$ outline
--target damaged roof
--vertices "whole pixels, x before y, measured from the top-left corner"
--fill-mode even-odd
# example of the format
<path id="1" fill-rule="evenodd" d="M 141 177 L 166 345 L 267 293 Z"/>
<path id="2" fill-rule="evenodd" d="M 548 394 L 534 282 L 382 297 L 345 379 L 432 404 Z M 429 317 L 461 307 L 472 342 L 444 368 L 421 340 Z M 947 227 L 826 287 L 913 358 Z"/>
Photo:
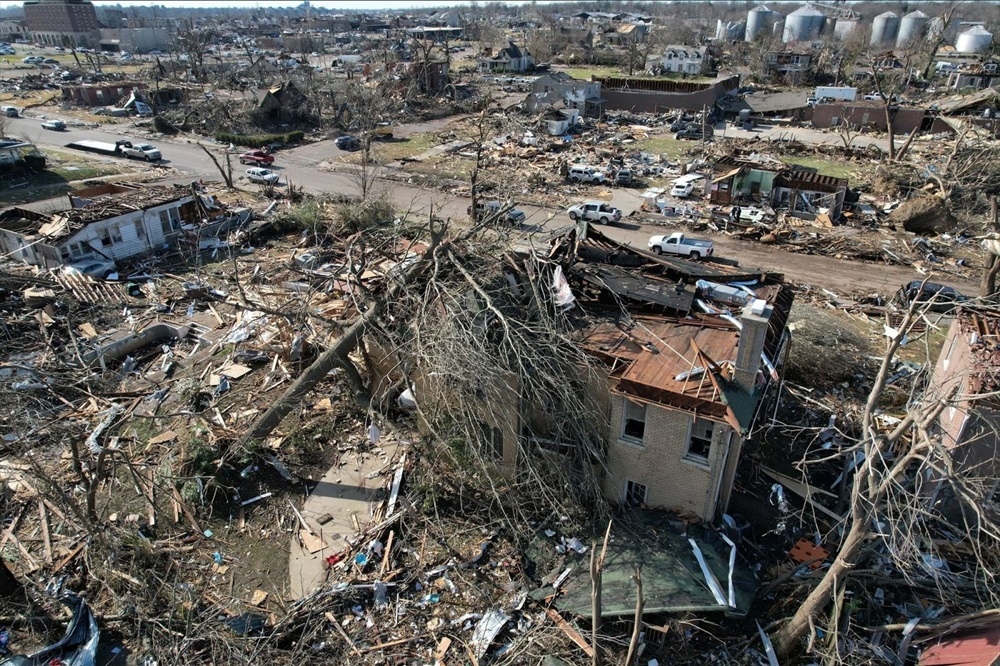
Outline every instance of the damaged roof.
<path id="1" fill-rule="evenodd" d="M 149 187 L 133 188 L 116 187 L 117 191 L 83 200 L 87 203 L 81 207 L 68 209 L 48 215 L 36 214 L 29 216 L 24 209 L 14 208 L 0 213 L 0 227 L 26 235 L 36 234 L 50 240 L 57 240 L 68 237 L 91 223 L 114 218 L 118 216 L 193 197 L 189 189 L 172 187 Z"/>
<path id="2" fill-rule="evenodd" d="M 684 534 L 680 528 L 684 523 L 647 511 L 636 511 L 637 523 L 628 527 L 616 526 L 607 554 L 602 576 L 601 617 L 633 616 L 635 612 L 636 586 L 632 579 L 637 567 L 641 567 L 645 614 L 722 611 L 727 614 L 742 616 L 747 612 L 757 587 L 753 574 L 739 560 L 732 571 L 733 605 L 729 606 L 730 548 L 718 535 L 695 526 L 687 526 Z M 575 564 L 575 569 L 562 586 L 553 604 L 562 611 L 585 617 L 592 616 L 591 583 L 588 564 L 590 553 L 577 554 L 569 550 L 560 570 Z M 719 603 L 697 558 L 692 540 L 704 557 L 708 569 L 722 591 L 724 604 Z M 535 547 L 555 547 L 551 542 L 543 542 Z"/>
<path id="3" fill-rule="evenodd" d="M 979 395 L 1000 391 L 1000 315 L 967 309 L 962 309 L 958 316 L 958 321 L 962 335 L 967 335 L 970 342 L 970 354 L 974 361 L 969 365 L 968 390 L 969 395 Z"/>

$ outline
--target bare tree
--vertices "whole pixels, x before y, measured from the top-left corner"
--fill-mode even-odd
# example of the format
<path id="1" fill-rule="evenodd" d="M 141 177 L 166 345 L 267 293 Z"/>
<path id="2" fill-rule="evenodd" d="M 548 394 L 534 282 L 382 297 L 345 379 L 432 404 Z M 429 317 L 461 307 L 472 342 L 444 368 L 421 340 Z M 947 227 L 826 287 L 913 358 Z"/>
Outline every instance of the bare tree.
<path id="1" fill-rule="evenodd" d="M 820 613 L 843 591 L 847 583 L 863 576 L 863 563 L 876 554 L 892 563 L 908 583 L 944 600 L 974 588 L 981 597 L 976 603 L 989 607 L 1000 602 L 992 576 L 1000 535 L 995 518 L 984 510 L 995 480 L 976 477 L 976 472 L 958 467 L 936 426 L 939 415 L 966 397 L 949 384 L 913 397 L 905 415 L 896 425 L 881 426 L 878 419 L 896 354 L 904 338 L 921 314 L 914 301 L 897 333 L 887 341 L 887 347 L 862 414 L 857 441 L 841 450 L 845 478 L 854 472 L 850 483 L 849 508 L 842 525 L 843 533 L 839 549 L 829 568 L 824 570 L 791 619 L 783 625 L 776 636 L 779 652 L 787 656 L 798 647 L 799 641 L 815 626 Z M 977 557 L 976 565 L 944 577 L 927 564 L 927 558 L 947 558 L 942 531 L 963 537 Z M 943 493 L 928 494 L 928 478 L 947 490 Z M 826 629 L 836 630 L 836 611 Z M 944 509 L 942 497 L 947 495 L 950 506 Z"/>
<path id="2" fill-rule="evenodd" d="M 345 93 L 349 128 L 356 133 L 360 141 L 359 160 L 351 175 L 357 186 L 360 197 L 365 201 L 377 196 L 376 188 L 381 166 L 378 158 L 376 145 L 381 124 L 394 116 L 395 102 L 393 91 L 393 80 L 387 76 L 380 76 L 366 83 L 356 79 L 350 82 Z"/>

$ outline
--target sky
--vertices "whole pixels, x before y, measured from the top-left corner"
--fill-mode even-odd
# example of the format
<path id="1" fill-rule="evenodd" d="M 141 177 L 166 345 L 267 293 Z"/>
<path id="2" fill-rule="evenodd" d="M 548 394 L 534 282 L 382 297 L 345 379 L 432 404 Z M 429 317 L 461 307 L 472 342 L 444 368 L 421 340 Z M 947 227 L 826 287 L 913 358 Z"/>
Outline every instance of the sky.
<path id="1" fill-rule="evenodd" d="M 139 6 L 160 5 L 178 7 L 207 7 L 230 8 L 240 6 L 270 8 L 293 7 L 300 5 L 302 0 L 93 0 L 96 6 L 105 5 Z M 399 10 L 418 8 L 454 6 L 470 4 L 466 1 L 448 0 L 310 0 L 312 7 L 334 10 L 349 10 L 366 11 L 382 9 Z M 508 1 L 508 4 L 523 4 L 523 0 Z"/>

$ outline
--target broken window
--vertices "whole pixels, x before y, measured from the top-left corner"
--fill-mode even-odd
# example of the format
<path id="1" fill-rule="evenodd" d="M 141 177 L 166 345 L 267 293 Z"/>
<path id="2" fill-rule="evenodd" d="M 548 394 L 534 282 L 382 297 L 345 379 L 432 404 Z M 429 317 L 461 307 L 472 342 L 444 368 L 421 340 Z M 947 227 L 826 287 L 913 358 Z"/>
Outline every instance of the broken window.
<path id="1" fill-rule="evenodd" d="M 643 484 L 632 481 L 626 481 L 625 503 L 630 506 L 638 506 L 646 503 L 647 491 L 647 487 Z"/>
<path id="2" fill-rule="evenodd" d="M 161 228 L 164 235 L 168 235 L 180 229 L 180 220 L 178 212 L 176 208 L 169 208 L 171 209 L 160 210 L 159 215 L 161 224 Z"/>
<path id="3" fill-rule="evenodd" d="M 105 228 L 98 231 L 98 235 L 100 238 L 103 246 L 108 246 L 122 242 L 122 238 L 120 228 L 116 225 Z"/>
<path id="4" fill-rule="evenodd" d="M 136 235 L 140 240 L 146 240 L 146 234 L 145 227 L 141 219 L 137 219 L 133 222 Z"/>
<path id="5" fill-rule="evenodd" d="M 622 430 L 621 438 L 632 443 L 642 444 L 643 440 L 646 418 L 646 406 L 643 404 L 624 399 L 624 404 Z"/>
<path id="6" fill-rule="evenodd" d="M 691 430 L 686 457 L 694 461 L 707 464 L 710 451 L 712 438 L 715 422 L 700 417 L 696 417 L 693 422 Z"/>

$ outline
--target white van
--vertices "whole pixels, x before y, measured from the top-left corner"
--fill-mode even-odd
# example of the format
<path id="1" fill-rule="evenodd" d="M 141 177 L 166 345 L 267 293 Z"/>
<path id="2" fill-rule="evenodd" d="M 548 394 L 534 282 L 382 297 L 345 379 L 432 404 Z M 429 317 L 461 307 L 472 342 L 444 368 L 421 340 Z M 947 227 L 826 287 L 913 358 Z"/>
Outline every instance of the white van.
<path id="1" fill-rule="evenodd" d="M 569 168 L 568 178 L 571 182 L 580 183 L 604 183 L 606 179 L 606 175 L 602 170 L 586 165 L 574 165 Z"/>

